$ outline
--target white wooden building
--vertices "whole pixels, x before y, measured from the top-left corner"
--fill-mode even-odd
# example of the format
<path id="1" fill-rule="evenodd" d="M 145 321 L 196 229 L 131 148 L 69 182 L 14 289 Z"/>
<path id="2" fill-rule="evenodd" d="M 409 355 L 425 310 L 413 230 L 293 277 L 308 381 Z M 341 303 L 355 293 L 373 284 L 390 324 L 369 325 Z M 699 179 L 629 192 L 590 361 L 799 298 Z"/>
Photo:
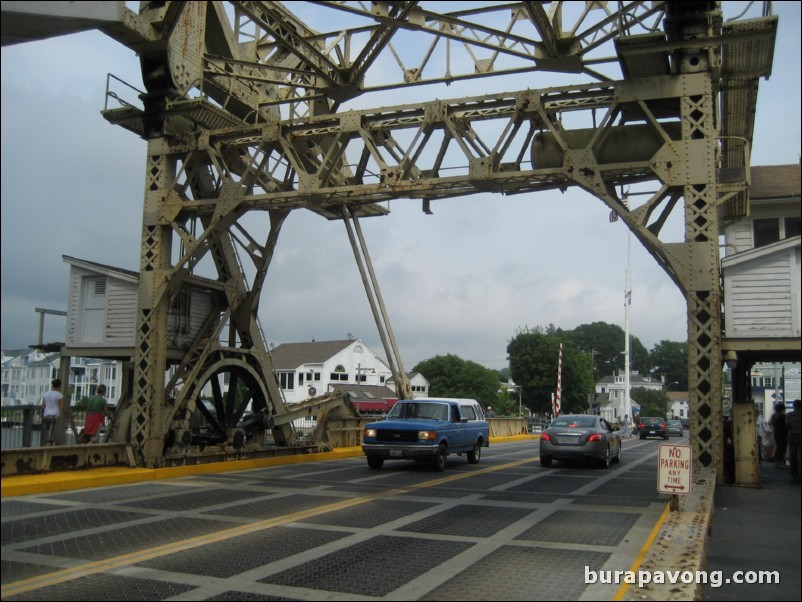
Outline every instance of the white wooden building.
<path id="1" fill-rule="evenodd" d="M 65 354 L 71 356 L 112 357 L 128 360 L 132 357 L 135 343 L 136 315 L 139 276 L 136 272 L 67 256 L 62 257 L 70 266 L 68 309 Z M 188 275 L 169 312 L 167 338 L 168 359 L 180 360 L 212 311 L 224 303 L 223 288 L 220 283 Z"/>
<path id="2" fill-rule="evenodd" d="M 800 214 L 800 164 L 777 166 L 753 167 L 749 216 L 732 223 L 723 223 L 725 255 L 721 262 L 724 291 L 724 326 L 726 338 L 744 340 L 786 339 L 799 341 L 802 332 L 800 328 Z M 741 346 L 749 349 L 749 342 L 745 341 Z"/>

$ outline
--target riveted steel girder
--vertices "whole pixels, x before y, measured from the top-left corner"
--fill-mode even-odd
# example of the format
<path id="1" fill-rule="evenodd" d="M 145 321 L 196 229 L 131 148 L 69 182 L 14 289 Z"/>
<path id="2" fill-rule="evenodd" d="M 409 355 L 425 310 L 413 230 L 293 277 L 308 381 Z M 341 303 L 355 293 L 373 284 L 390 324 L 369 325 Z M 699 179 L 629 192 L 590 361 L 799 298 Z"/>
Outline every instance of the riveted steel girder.
<path id="1" fill-rule="evenodd" d="M 212 254 L 227 305 L 181 362 L 180 379 L 194 380 L 222 350 L 217 335 L 228 325 L 228 346 L 258 360 L 273 411 L 283 411 L 255 314 L 282 220 L 290 210 L 306 208 L 332 220 L 386 214 L 383 200 L 417 199 L 427 211 L 437 199 L 487 192 L 517 194 L 579 186 L 597 197 L 622 219 L 687 297 L 690 396 L 697 464 L 721 466 L 721 343 L 717 213 L 720 205 L 741 197 L 747 188 L 749 130 L 724 128 L 739 134 L 721 142 L 721 124 L 729 123 L 718 97 L 729 86 L 726 48 L 774 43 L 772 27 L 723 32 L 719 3 L 589 3 L 571 16 L 578 3 L 496 3 L 450 12 L 434 12 L 421 3 L 316 2 L 313 8 L 357 19 L 357 25 L 333 21 L 329 31 L 314 31 L 284 3 L 232 2 L 228 10 L 218 3 L 144 11 L 158 38 L 144 54 L 145 110 L 104 114 L 149 139 L 138 319 L 132 439 L 144 464 L 158 464 L 168 432 L 193 401 L 170 402 L 164 394 L 164 320 L 178 283 L 206 254 Z M 582 74 L 593 83 L 340 111 L 340 105 L 366 92 L 503 75 L 548 71 Z M 242 218 L 253 211 L 267 211 L 271 218 L 269 239 L 262 245 Z M 682 243 L 662 240 L 663 229 L 673 212 L 682 212 L 686 232 Z M 237 258 L 242 249 L 256 269 L 255 286 L 247 286 Z M 626 204 L 623 190 L 648 183 L 650 192 L 643 202 Z M 770 70 L 770 64 L 737 69 L 755 91 L 757 78 Z M 721 185 L 721 148 L 726 149 L 727 167 L 742 170 L 735 182 Z M 398 70 L 382 65 L 382 81 L 370 80 L 371 69 L 389 52 Z M 615 54 L 598 54 L 615 39 Z M 180 253 L 173 253 L 173 238 L 181 239 Z"/>

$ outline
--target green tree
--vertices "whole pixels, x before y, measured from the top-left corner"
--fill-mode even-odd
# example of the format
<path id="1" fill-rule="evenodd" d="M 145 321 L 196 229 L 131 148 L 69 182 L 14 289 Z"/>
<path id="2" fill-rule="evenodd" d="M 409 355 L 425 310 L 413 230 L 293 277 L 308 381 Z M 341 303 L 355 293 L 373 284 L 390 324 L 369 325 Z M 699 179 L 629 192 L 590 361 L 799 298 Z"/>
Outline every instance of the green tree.
<path id="1" fill-rule="evenodd" d="M 656 378 L 663 378 L 667 384 L 667 389 L 679 391 L 688 391 L 688 347 L 687 342 L 675 342 L 664 340 L 654 346 L 650 354 L 652 367 L 651 375 Z"/>
<path id="2" fill-rule="evenodd" d="M 594 356 L 593 365 L 593 376 L 594 382 L 598 382 L 602 377 L 613 375 L 616 371 L 624 369 L 625 332 L 620 326 L 603 322 L 595 322 L 591 324 L 583 324 L 570 331 L 566 331 L 565 336 L 570 340 L 582 351 L 589 354 L 593 352 Z M 652 365 L 650 361 L 649 352 L 637 337 L 631 336 L 630 353 L 630 368 L 642 374 L 648 374 Z"/>
<path id="3" fill-rule="evenodd" d="M 551 412 L 551 395 L 556 392 L 560 342 L 563 344 L 562 379 L 562 413 L 583 412 L 587 406 L 587 396 L 590 391 L 589 356 L 581 353 L 575 344 L 565 338 L 563 332 L 551 326 L 547 329 L 539 328 L 519 331 L 509 343 L 507 349 L 512 380 L 522 387 L 522 402 L 535 413 Z"/>
<path id="4" fill-rule="evenodd" d="M 631 399 L 637 402 L 640 406 L 640 417 L 665 417 L 667 413 L 668 403 L 668 398 L 664 391 L 648 389 L 641 387 L 631 388 L 630 395 Z"/>
<path id="5" fill-rule="evenodd" d="M 496 405 L 499 399 L 501 384 L 498 379 L 497 372 L 472 361 L 464 360 L 453 354 L 442 356 L 437 356 L 421 362 L 415 366 L 413 370 L 423 375 L 430 383 L 429 393 L 434 397 L 451 397 L 476 399 L 484 407 Z"/>

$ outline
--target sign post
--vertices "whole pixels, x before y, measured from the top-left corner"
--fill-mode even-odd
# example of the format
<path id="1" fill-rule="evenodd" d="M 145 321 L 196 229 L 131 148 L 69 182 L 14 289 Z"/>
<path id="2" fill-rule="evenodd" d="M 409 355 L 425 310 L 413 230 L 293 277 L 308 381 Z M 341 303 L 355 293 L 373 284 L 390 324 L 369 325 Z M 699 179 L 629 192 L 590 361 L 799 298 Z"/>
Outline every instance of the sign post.
<path id="1" fill-rule="evenodd" d="M 686 495 L 690 493 L 692 468 L 693 461 L 692 456 L 692 447 L 688 445 L 682 445 L 660 444 L 658 458 L 658 482 L 657 489 L 659 493 L 672 494 L 671 505 L 672 510 L 678 510 L 678 495 Z"/>

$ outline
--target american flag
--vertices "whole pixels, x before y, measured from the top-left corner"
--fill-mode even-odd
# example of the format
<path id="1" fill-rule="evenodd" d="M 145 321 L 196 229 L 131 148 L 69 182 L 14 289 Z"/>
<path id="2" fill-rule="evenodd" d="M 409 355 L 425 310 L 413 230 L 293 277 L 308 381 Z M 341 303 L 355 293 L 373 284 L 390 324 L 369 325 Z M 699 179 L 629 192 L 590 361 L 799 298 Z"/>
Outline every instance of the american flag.
<path id="1" fill-rule="evenodd" d="M 625 306 L 627 305 L 631 305 L 631 291 L 627 291 L 626 293 L 625 291 Z"/>
<path id="2" fill-rule="evenodd" d="M 619 217 L 615 210 L 611 210 L 609 215 L 609 219 L 610 223 L 614 223 L 614 222 L 618 221 Z M 626 209 L 629 210 L 628 198 L 627 195 L 622 195 L 621 202 Z"/>

